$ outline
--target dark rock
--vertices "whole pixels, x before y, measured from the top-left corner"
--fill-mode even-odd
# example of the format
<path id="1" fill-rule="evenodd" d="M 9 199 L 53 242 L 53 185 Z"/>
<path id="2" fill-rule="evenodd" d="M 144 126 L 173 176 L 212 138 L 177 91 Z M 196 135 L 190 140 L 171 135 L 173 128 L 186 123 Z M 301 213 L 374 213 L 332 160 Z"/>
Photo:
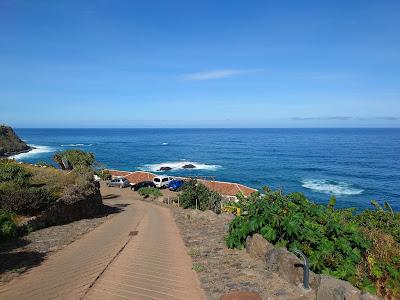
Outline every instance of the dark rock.
<path id="1" fill-rule="evenodd" d="M 262 299 L 260 295 L 259 294 L 255 292 L 245 291 L 234 291 L 236 292 L 232 292 L 222 295 L 220 298 L 220 300 L 260 300 Z"/>
<path id="2" fill-rule="evenodd" d="M 172 168 L 167 166 L 163 167 L 161 167 L 161 168 L 157 170 L 159 171 L 168 171 L 172 170 Z"/>
<path id="3" fill-rule="evenodd" d="M 356 288 L 349 283 L 348 282 L 324 275 L 321 275 L 320 283 L 317 290 L 317 299 L 332 300 L 361 300 L 361 292 Z"/>
<path id="4" fill-rule="evenodd" d="M 187 164 L 183 166 L 182 165 L 182 169 L 191 169 L 196 168 L 196 166 L 192 164 Z"/>
<path id="5" fill-rule="evenodd" d="M 3 156 L 9 156 L 21 153 L 27 152 L 31 150 L 31 147 L 30 147 L 16 135 L 14 131 L 11 127 L 3 125 L 0 125 L 0 157 Z"/>
<path id="6" fill-rule="evenodd" d="M 255 233 L 252 237 L 248 236 L 246 240 L 246 251 L 251 257 L 256 258 L 264 258 L 268 252 L 275 248 L 274 247 L 274 246 L 265 239 L 259 234 Z"/>

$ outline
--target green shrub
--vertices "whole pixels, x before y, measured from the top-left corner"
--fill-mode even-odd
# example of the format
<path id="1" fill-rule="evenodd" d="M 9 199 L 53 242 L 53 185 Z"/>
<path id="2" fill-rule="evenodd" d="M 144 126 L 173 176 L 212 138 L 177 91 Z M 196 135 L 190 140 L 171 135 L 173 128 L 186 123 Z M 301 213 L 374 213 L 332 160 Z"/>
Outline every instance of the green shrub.
<path id="1" fill-rule="evenodd" d="M 156 188 L 150 187 L 143 187 L 138 190 L 138 193 L 145 198 L 147 198 L 151 196 L 155 197 L 159 197 L 163 195 L 162 194 L 161 191 Z"/>
<path id="2" fill-rule="evenodd" d="M 18 184 L 19 185 L 24 185 L 28 184 L 31 177 L 32 177 L 32 173 L 22 166 L 12 161 L 5 159 L 1 159 L 0 162 L 0 183 L 12 181 Z"/>
<path id="3" fill-rule="evenodd" d="M 92 168 L 96 163 L 95 157 L 93 153 L 87 152 L 80 150 L 74 149 L 66 150 L 62 152 L 58 152 L 53 156 L 53 160 L 64 170 L 71 170 L 79 166 L 87 167 Z"/>
<path id="4" fill-rule="evenodd" d="M 16 236 L 17 232 L 17 227 L 13 219 L 13 218 L 12 214 L 3 210 L 0 210 L 0 241 L 3 241 L 11 238 Z"/>
<path id="5" fill-rule="evenodd" d="M 394 239 L 400 244 L 400 213 L 393 211 L 389 204 L 385 202 L 383 207 L 379 205 L 376 201 L 371 201 L 371 203 L 375 208 L 375 210 L 365 210 L 359 214 L 355 215 L 352 219 L 356 222 L 361 226 L 370 229 L 379 229 L 388 234 L 393 236 Z"/>
<path id="6" fill-rule="evenodd" d="M 104 181 L 109 180 L 113 179 L 112 178 L 112 175 L 110 173 L 103 171 L 97 174 L 100 178 L 100 179 Z"/>
<path id="7" fill-rule="evenodd" d="M 12 183 L 2 184 L 0 188 L 0 209 L 2 209 L 14 213 L 24 215 L 34 215 L 46 209 L 50 204 L 56 200 L 52 194 L 44 187 L 21 187 L 16 185 Z"/>
<path id="8" fill-rule="evenodd" d="M 182 192 L 180 195 L 180 203 L 183 208 L 196 208 L 197 203 L 197 209 L 203 210 L 212 210 L 216 212 L 216 213 L 220 213 L 221 209 L 221 203 L 222 199 L 221 195 L 216 192 L 210 190 L 204 185 L 194 180 L 189 181 L 185 183 L 182 188 Z"/>
<path id="9" fill-rule="evenodd" d="M 358 217 L 353 215 L 353 209 L 334 210 L 335 198 L 331 199 L 328 206 L 318 205 L 308 200 L 300 193 L 285 195 L 281 191 L 273 192 L 267 189 L 265 195 L 255 194 L 247 199 L 241 198 L 236 206 L 240 206 L 243 213 L 232 221 L 226 241 L 229 248 L 243 248 L 247 236 L 258 233 L 275 245 L 287 248 L 291 251 L 298 249 L 305 253 L 309 258 L 311 269 L 316 272 L 330 275 L 350 282 L 356 286 L 369 291 L 379 291 L 380 295 L 396 294 L 400 287 L 399 275 L 400 271 L 400 258 L 398 264 L 396 255 L 400 248 L 399 244 L 389 236 L 393 240 L 388 248 L 389 243 L 377 244 L 373 237 L 382 236 L 374 227 L 373 230 L 362 227 Z M 383 282 L 387 283 L 388 289 L 386 290 L 380 288 Z M 393 227 L 400 226 L 397 222 Z M 370 220 L 370 224 L 374 224 L 374 221 Z"/>

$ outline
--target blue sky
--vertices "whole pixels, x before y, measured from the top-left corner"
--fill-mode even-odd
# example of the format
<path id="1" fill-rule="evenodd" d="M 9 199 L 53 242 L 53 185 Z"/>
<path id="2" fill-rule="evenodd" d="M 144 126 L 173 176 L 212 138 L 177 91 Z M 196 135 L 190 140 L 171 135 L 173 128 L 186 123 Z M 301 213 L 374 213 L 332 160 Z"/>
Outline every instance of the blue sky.
<path id="1" fill-rule="evenodd" d="M 42 1 L 2 0 L 0 6 L 0 121 L 16 127 L 400 127 L 400 1 L 170 1 Z"/>

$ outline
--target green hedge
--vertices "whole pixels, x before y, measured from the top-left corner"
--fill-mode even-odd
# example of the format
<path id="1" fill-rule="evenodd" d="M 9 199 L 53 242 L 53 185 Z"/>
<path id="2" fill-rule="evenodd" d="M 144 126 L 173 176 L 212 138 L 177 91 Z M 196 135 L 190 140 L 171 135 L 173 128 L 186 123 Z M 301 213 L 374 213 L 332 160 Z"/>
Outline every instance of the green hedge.
<path id="1" fill-rule="evenodd" d="M 355 216 L 352 209 L 334 210 L 335 198 L 331 199 L 328 206 L 319 205 L 312 202 L 299 193 L 284 195 L 281 191 L 274 192 L 267 190 L 265 195 L 255 194 L 248 199 L 241 197 L 239 203 L 231 203 L 231 205 L 239 206 L 243 212 L 240 216 L 236 216 L 230 225 L 229 232 L 226 242 L 229 248 L 243 248 L 247 237 L 255 233 L 259 233 L 270 242 L 277 246 L 285 247 L 292 251 L 296 249 L 300 250 L 308 256 L 312 270 L 318 273 L 324 273 L 350 282 L 354 285 L 364 290 L 382 295 L 400 295 L 400 246 L 390 234 L 391 230 L 382 231 L 379 227 L 364 228 L 366 216 Z M 374 224 L 378 215 L 372 213 L 368 214 L 369 224 Z M 400 224 L 398 221 L 391 226 L 399 228 Z"/>
<path id="2" fill-rule="evenodd" d="M 17 234 L 17 227 L 13 219 L 13 215 L 10 213 L 3 210 L 0 210 L 0 241 L 3 241 L 11 238 L 16 236 Z"/>

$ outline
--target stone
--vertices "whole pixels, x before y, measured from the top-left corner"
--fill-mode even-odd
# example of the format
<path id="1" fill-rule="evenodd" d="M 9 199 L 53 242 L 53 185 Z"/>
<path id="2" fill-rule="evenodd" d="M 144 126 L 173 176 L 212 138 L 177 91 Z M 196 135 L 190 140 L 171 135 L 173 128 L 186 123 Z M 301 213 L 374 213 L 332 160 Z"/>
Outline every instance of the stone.
<path id="1" fill-rule="evenodd" d="M 163 167 L 165 166 L 161 167 L 157 170 L 160 171 L 168 171 L 172 170 L 172 168 L 167 166 Z"/>
<path id="2" fill-rule="evenodd" d="M 266 254 L 265 259 L 266 257 L 266 264 L 267 270 L 278 273 L 282 278 L 291 283 L 296 285 L 302 283 L 302 269 L 295 266 L 302 264 L 299 258 L 293 254 L 289 252 L 286 248 L 274 248 Z"/>
<path id="3" fill-rule="evenodd" d="M 192 164 L 186 164 L 181 167 L 183 169 L 192 169 L 196 168 L 196 166 Z"/>
<path id="4" fill-rule="evenodd" d="M 246 240 L 246 251 L 251 257 L 255 258 L 259 258 L 263 259 L 266 255 L 267 253 L 273 249 L 274 249 L 274 246 L 259 234 L 257 233 L 252 236 L 252 237 L 248 236 Z"/>
<path id="5" fill-rule="evenodd" d="M 275 248 L 266 253 L 265 257 L 266 265 L 267 270 L 273 272 L 277 273 L 284 279 L 290 283 L 299 286 L 303 286 L 303 264 L 301 260 L 294 254 L 290 252 L 285 248 Z M 311 288 L 314 289 L 319 285 L 320 277 L 316 274 L 311 271 L 309 273 L 309 283 Z"/>
<path id="6" fill-rule="evenodd" d="M 361 294 L 361 300 L 377 300 L 381 299 L 381 298 L 375 295 L 369 294 L 371 293 L 363 292 Z"/>
<path id="7" fill-rule="evenodd" d="M 231 213 L 226 212 L 222 212 L 222 213 L 218 215 L 219 218 L 225 222 L 223 223 L 230 223 L 235 217 L 235 215 Z"/>
<path id="8" fill-rule="evenodd" d="M 220 300 L 262 300 L 261 296 L 257 293 L 256 292 L 244 291 L 235 291 L 222 295 L 220 298 Z"/>
<path id="9" fill-rule="evenodd" d="M 320 283 L 317 290 L 317 299 L 326 300 L 358 300 L 362 299 L 360 290 L 356 288 L 349 283 L 345 281 L 328 276 L 324 275 L 320 275 Z"/>

